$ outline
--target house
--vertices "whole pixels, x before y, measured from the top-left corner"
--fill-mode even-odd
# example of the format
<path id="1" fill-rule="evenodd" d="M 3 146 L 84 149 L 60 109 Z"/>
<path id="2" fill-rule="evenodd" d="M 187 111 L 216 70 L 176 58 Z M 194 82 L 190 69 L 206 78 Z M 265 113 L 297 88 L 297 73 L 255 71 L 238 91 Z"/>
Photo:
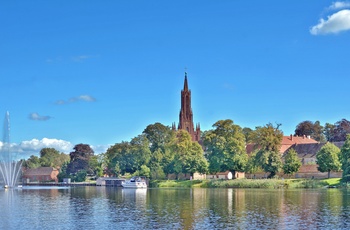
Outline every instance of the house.
<path id="1" fill-rule="evenodd" d="M 292 135 L 288 136 L 283 136 L 281 143 L 281 146 L 279 151 L 282 157 L 291 149 L 293 149 L 297 152 L 298 156 L 302 163 L 302 165 L 298 172 L 295 175 L 296 178 L 327 178 L 327 173 L 322 173 L 318 171 L 316 161 L 316 153 L 327 143 L 320 143 L 313 139 L 309 136 L 295 136 Z M 245 175 L 249 178 L 265 178 L 269 175 L 263 172 L 258 173 L 250 174 Z M 252 153 L 256 148 L 254 144 L 249 144 L 245 147 L 248 154 Z M 330 177 L 341 177 L 341 172 L 332 172 Z M 345 142 L 332 142 L 340 149 Z M 284 177 L 283 173 L 279 173 L 279 176 Z"/>
<path id="2" fill-rule="evenodd" d="M 285 151 L 283 154 L 284 156 L 290 149 L 294 149 L 297 152 L 298 156 L 302 163 L 302 165 L 298 172 L 295 175 L 296 178 L 325 178 L 329 177 L 327 172 L 323 173 L 319 172 L 317 168 L 318 166 L 316 163 L 316 156 L 317 152 L 327 143 L 320 143 L 316 142 L 318 143 L 307 143 L 295 144 L 291 146 L 287 149 Z M 331 172 L 330 178 L 331 177 L 341 177 L 343 173 L 339 172 Z M 344 143 L 345 142 L 333 142 L 332 144 L 336 145 L 340 150 Z"/>
<path id="3" fill-rule="evenodd" d="M 280 153 L 282 154 L 286 152 L 290 147 L 294 145 L 307 144 L 316 144 L 320 143 L 318 142 L 310 137 L 311 136 L 295 136 L 292 135 L 288 136 L 283 136 L 282 143 L 281 141 Z"/>
<path id="4" fill-rule="evenodd" d="M 58 182 L 58 178 L 57 177 L 59 173 L 59 172 L 56 168 L 50 167 L 38 167 L 40 168 L 32 169 L 27 169 L 24 173 L 22 177 L 24 181 L 29 182 Z"/>
<path id="5" fill-rule="evenodd" d="M 281 143 L 281 146 L 279 152 L 282 154 L 284 154 L 290 147 L 294 145 L 305 144 L 316 144 L 320 142 L 318 142 L 310 137 L 311 136 L 295 136 L 292 135 L 288 136 L 283 136 Z M 251 143 L 246 145 L 246 151 L 249 155 L 251 153 L 257 148 L 254 143 Z"/>

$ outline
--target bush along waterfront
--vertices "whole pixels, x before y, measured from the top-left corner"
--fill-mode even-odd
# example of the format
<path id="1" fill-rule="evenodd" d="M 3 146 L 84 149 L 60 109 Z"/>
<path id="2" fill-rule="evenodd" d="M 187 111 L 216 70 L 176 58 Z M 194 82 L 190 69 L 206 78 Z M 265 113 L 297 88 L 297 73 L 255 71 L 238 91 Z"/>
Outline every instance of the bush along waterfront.
<path id="1" fill-rule="evenodd" d="M 340 178 L 334 178 L 332 179 L 325 179 L 321 180 L 315 179 L 284 179 L 247 179 L 225 180 L 154 180 L 150 182 L 150 187 L 168 188 L 172 187 L 185 188 L 197 187 L 208 188 L 254 188 L 273 189 L 277 189 L 286 188 L 284 189 L 293 188 L 314 188 L 337 187 L 347 187 L 340 184 Z"/>

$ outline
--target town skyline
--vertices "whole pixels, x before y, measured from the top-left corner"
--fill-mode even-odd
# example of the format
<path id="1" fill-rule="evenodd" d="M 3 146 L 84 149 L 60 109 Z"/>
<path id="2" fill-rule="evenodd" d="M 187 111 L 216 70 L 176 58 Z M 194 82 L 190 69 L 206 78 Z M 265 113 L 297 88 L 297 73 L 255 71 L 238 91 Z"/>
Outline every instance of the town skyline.
<path id="1" fill-rule="evenodd" d="M 314 1 L 299 3 L 287 2 L 282 5 L 275 1 L 262 2 L 224 1 L 217 3 L 202 1 L 167 3 L 157 1 L 150 3 L 139 1 L 132 3 L 107 2 L 103 5 L 97 2 L 39 1 L 35 3 L 4 3 L 0 11 L 4 37 L 0 36 L 1 64 L 0 74 L 4 86 L 0 93 L 0 112 L 5 116 L 6 111 L 10 111 L 11 123 L 11 141 L 18 144 L 19 151 L 38 152 L 44 147 L 53 147 L 68 154 L 74 145 L 81 143 L 93 145 L 96 154 L 103 152 L 110 145 L 123 141 L 129 141 L 144 130 L 147 125 L 159 122 L 168 126 L 178 119 L 181 104 L 180 97 L 185 70 L 188 74 L 188 81 L 191 92 L 194 123 L 200 123 L 202 131 L 209 130 L 217 120 L 232 119 L 235 124 L 253 129 L 268 123 L 282 123 L 281 130 L 287 135 L 293 134 L 296 126 L 306 120 L 334 123 L 344 118 L 349 120 L 350 110 L 347 105 L 347 86 L 350 82 L 348 75 L 350 69 L 346 55 L 349 51 L 350 5 L 349 1 Z"/>

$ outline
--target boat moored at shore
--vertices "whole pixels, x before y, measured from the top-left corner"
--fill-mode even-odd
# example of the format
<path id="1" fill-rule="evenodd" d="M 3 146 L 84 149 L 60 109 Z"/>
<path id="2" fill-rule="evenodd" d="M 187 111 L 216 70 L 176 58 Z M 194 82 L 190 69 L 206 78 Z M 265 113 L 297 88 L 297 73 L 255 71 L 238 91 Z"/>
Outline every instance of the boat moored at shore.
<path id="1" fill-rule="evenodd" d="M 140 176 L 135 176 L 133 177 L 129 180 L 126 181 L 121 184 L 123 188 L 147 188 L 146 177 Z"/>

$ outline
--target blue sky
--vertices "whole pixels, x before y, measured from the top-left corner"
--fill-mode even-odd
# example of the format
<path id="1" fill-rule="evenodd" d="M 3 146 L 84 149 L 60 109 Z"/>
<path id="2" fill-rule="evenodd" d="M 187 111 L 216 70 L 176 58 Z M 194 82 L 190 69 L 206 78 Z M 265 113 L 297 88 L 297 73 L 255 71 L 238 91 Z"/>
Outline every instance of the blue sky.
<path id="1" fill-rule="evenodd" d="M 252 1 L 237 0 L 202 1 L 54 1 L 8 1 L 0 3 L 0 74 L 1 78 L 0 103 L 0 113 L 11 112 L 11 140 L 23 155 L 38 153 L 42 147 L 54 147 L 61 151 L 70 152 L 75 144 L 84 143 L 92 145 L 97 153 L 103 152 L 109 145 L 129 140 L 141 133 L 147 125 L 159 122 L 170 126 L 173 121 L 177 123 L 180 106 L 180 92 L 183 86 L 184 72 L 187 67 L 189 86 L 192 92 L 192 105 L 195 123 L 200 122 L 202 130 L 208 130 L 219 119 L 231 119 L 240 126 L 253 128 L 272 122 L 282 123 L 281 128 L 286 135 L 293 133 L 297 124 L 305 120 L 333 123 L 343 118 L 350 119 L 349 97 L 350 71 L 350 2 L 317 0 L 303 1 Z"/>

